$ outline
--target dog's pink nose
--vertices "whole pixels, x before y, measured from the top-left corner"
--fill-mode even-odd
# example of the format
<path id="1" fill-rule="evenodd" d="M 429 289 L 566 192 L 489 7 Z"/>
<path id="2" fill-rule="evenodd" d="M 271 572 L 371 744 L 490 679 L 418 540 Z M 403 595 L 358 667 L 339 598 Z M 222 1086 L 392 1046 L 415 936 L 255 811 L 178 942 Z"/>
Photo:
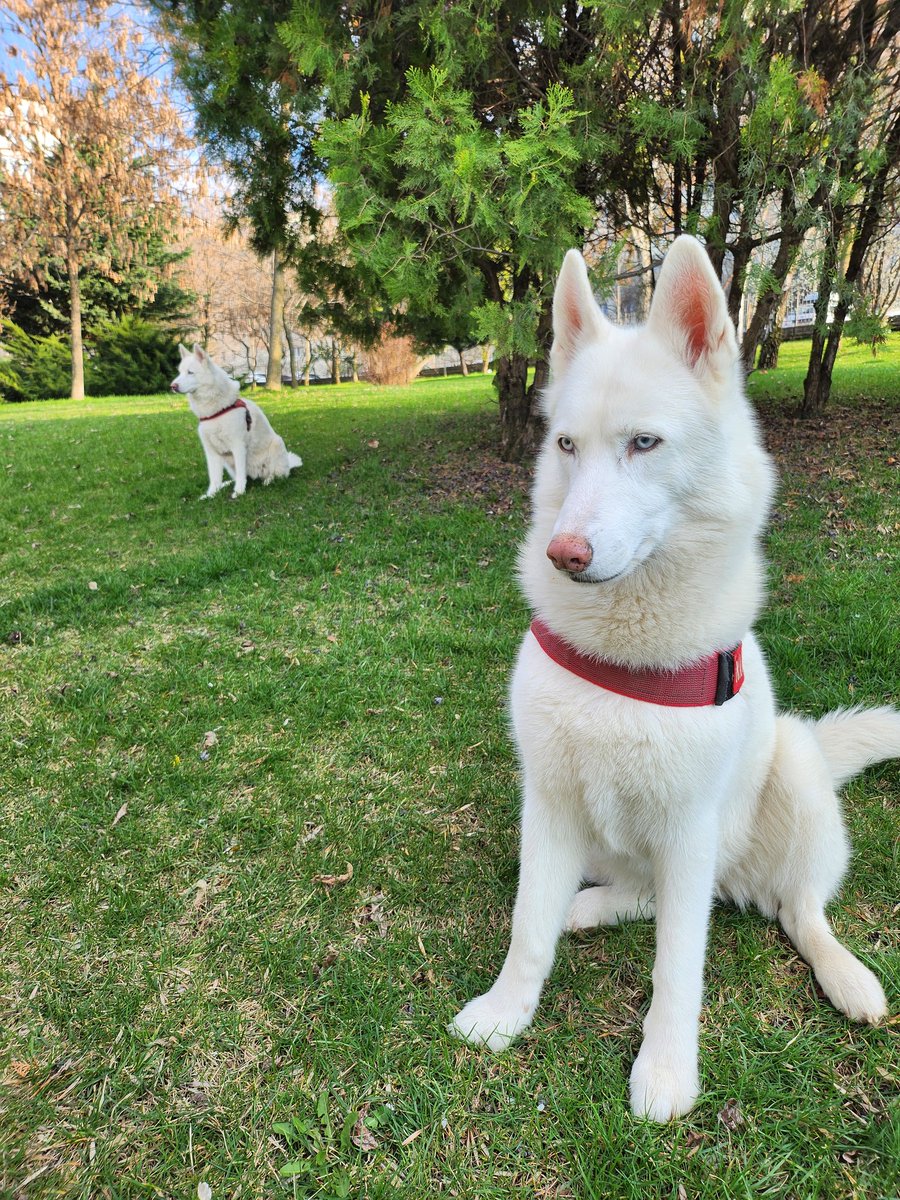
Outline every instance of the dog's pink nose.
<path id="1" fill-rule="evenodd" d="M 181 392 L 178 386 L 177 381 L 173 381 L 170 386 L 170 390 L 175 393 Z"/>
<path id="2" fill-rule="evenodd" d="M 546 553 L 557 569 L 566 571 L 573 574 L 581 573 L 588 568 L 592 560 L 592 549 L 589 543 L 583 538 L 567 534 L 562 534 L 554 537 L 549 544 Z"/>

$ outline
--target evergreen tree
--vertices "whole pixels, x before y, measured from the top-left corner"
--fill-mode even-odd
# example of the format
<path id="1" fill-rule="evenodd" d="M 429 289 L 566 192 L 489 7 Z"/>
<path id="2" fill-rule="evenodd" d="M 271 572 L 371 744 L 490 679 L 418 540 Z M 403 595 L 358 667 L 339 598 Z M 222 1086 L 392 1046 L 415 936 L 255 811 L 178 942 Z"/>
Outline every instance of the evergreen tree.
<path id="1" fill-rule="evenodd" d="M 585 65 L 596 53 L 597 10 L 569 4 L 556 13 L 531 0 L 501 3 L 472 0 L 441 6 L 413 0 L 388 6 L 375 2 L 336 6 L 313 2 L 296 2 L 280 33 L 301 69 L 322 79 L 333 117 L 325 126 L 321 140 L 341 227 L 357 258 L 373 266 L 393 308 L 449 317 L 460 294 L 470 299 L 478 336 L 496 344 L 502 454 L 518 459 L 533 441 L 536 420 L 535 389 L 528 386 L 528 362 L 547 356 L 552 281 L 566 248 L 582 244 L 595 219 L 591 195 L 604 141 L 596 136 Z"/>

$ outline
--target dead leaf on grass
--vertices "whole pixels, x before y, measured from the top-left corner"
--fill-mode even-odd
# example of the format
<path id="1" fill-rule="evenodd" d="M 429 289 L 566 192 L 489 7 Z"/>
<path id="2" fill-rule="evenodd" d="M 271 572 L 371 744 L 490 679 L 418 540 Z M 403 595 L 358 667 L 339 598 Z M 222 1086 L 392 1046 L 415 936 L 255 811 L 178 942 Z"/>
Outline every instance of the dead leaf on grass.
<path id="1" fill-rule="evenodd" d="M 128 811 L 128 803 L 124 802 L 117 812 L 111 824 L 110 828 L 115 828 L 118 823 L 124 818 Z"/>
<path id="2" fill-rule="evenodd" d="M 318 875 L 313 878 L 315 882 L 320 883 L 329 888 L 338 885 L 346 883 L 352 879 L 354 871 L 352 864 L 347 862 L 345 873 L 341 875 L 327 874 Z"/>
<path id="3" fill-rule="evenodd" d="M 720 1111 L 718 1115 L 718 1119 L 728 1130 L 734 1130 L 744 1123 L 744 1118 L 737 1100 L 733 1099 L 729 1099 Z"/>
<path id="4" fill-rule="evenodd" d="M 207 731 L 204 735 L 203 742 L 202 744 L 204 749 L 208 749 L 214 746 L 218 743 L 218 738 L 215 731 Z"/>
<path id="5" fill-rule="evenodd" d="M 329 945 L 324 956 L 320 962 L 314 965 L 313 970 L 313 974 L 317 979 L 338 960 L 339 955 L 337 949 L 333 946 Z"/>
<path id="6" fill-rule="evenodd" d="M 379 893 L 374 896 L 354 915 L 353 920 L 354 927 L 359 928 L 367 924 L 374 924 L 380 936 L 385 937 L 388 931 L 388 923 L 382 907 L 383 895 Z"/>
<path id="7" fill-rule="evenodd" d="M 356 1147 L 365 1153 L 371 1152 L 377 1149 L 379 1144 L 377 1139 L 365 1124 L 365 1119 L 371 1106 L 367 1103 L 361 1106 L 356 1123 L 351 1134 L 351 1141 Z"/>
<path id="8" fill-rule="evenodd" d="M 7 1084 L 15 1084 L 23 1082 L 32 1070 L 32 1064 L 22 1060 L 14 1060 L 9 1063 L 8 1068 L 9 1074 L 7 1080 Z"/>

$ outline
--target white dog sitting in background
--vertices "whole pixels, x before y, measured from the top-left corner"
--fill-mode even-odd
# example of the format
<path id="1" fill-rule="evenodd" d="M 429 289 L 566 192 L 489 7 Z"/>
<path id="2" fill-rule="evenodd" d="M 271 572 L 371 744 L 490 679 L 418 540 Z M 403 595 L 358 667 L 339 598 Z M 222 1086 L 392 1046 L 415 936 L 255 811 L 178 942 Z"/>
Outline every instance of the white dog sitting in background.
<path id="1" fill-rule="evenodd" d="M 737 343 L 720 282 L 699 242 L 682 236 L 666 256 L 645 327 L 616 328 L 599 313 L 580 253 L 566 256 L 554 298 L 553 382 L 543 397 L 548 433 L 536 468 L 532 526 L 520 556 L 520 579 L 536 618 L 522 644 L 512 684 L 510 708 L 524 773 L 520 874 L 509 953 L 493 987 L 462 1009 L 451 1025 L 455 1035 L 500 1051 L 531 1023 L 563 928 L 580 930 L 656 914 L 656 956 L 643 1042 L 630 1076 L 634 1114 L 662 1121 L 689 1111 L 699 1093 L 698 1041 L 708 920 L 715 897 L 750 906 L 779 921 L 834 1006 L 854 1021 L 876 1023 L 887 1013 L 886 997 L 875 975 L 835 938 L 824 910 L 847 868 L 850 850 L 835 789 L 869 764 L 900 753 L 900 714 L 890 709 L 834 712 L 815 722 L 777 713 L 763 652 L 750 629 L 762 602 L 765 573 L 760 544 L 773 489 L 773 472 L 743 390 Z"/>
<path id="2" fill-rule="evenodd" d="M 190 407 L 199 420 L 198 431 L 207 462 L 210 485 L 202 498 L 212 497 L 223 485 L 223 472 L 234 480 L 233 499 L 244 494 L 248 478 L 262 480 L 267 486 L 273 479 L 287 477 L 291 470 L 302 465 L 302 458 L 286 450 L 284 440 L 276 434 L 261 408 L 253 402 L 239 397 L 239 386 L 196 342 L 191 352 L 179 343 L 181 359 L 180 372 L 171 385 L 172 391 L 187 395 Z"/>

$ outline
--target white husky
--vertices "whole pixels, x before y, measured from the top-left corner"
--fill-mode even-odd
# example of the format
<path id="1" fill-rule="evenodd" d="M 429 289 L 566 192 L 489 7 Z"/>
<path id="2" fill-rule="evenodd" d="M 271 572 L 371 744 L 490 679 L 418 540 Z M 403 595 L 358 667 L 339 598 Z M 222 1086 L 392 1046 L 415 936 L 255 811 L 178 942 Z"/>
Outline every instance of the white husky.
<path id="1" fill-rule="evenodd" d="M 284 440 L 276 434 L 261 408 L 252 401 L 239 397 L 239 386 L 196 342 L 191 352 L 179 343 L 181 362 L 179 374 L 171 385 L 172 391 L 187 394 L 190 407 L 199 420 L 198 431 L 207 462 L 209 485 L 202 498 L 212 497 L 223 485 L 223 471 L 234 480 L 233 499 L 245 493 L 247 478 L 260 479 L 268 485 L 273 479 L 287 477 L 291 470 L 302 465 L 302 458 L 286 450 Z"/>
<path id="2" fill-rule="evenodd" d="M 533 494 L 533 524 L 519 559 L 522 585 L 538 619 L 521 646 L 512 683 L 511 711 L 524 777 L 519 885 L 507 958 L 494 985 L 455 1016 L 453 1034 L 501 1051 L 531 1022 L 563 928 L 580 929 L 655 914 L 657 926 L 653 990 L 641 1048 L 630 1074 L 633 1112 L 660 1121 L 688 1112 L 698 1095 L 698 1023 L 709 911 L 716 896 L 775 915 L 835 1006 L 855 1021 L 875 1023 L 888 1011 L 884 993 L 874 974 L 837 941 L 823 912 L 848 864 L 849 847 L 835 788 L 870 763 L 900 754 L 900 713 L 888 708 L 835 712 L 816 722 L 776 713 L 764 657 L 750 627 L 761 606 L 764 572 L 759 543 L 773 491 L 773 471 L 741 386 L 736 340 L 718 279 L 698 241 L 681 236 L 666 257 L 646 326 L 628 329 L 611 326 L 595 306 L 581 254 L 568 252 L 554 293 L 553 379 L 544 399 L 548 433 L 538 462 Z"/>

